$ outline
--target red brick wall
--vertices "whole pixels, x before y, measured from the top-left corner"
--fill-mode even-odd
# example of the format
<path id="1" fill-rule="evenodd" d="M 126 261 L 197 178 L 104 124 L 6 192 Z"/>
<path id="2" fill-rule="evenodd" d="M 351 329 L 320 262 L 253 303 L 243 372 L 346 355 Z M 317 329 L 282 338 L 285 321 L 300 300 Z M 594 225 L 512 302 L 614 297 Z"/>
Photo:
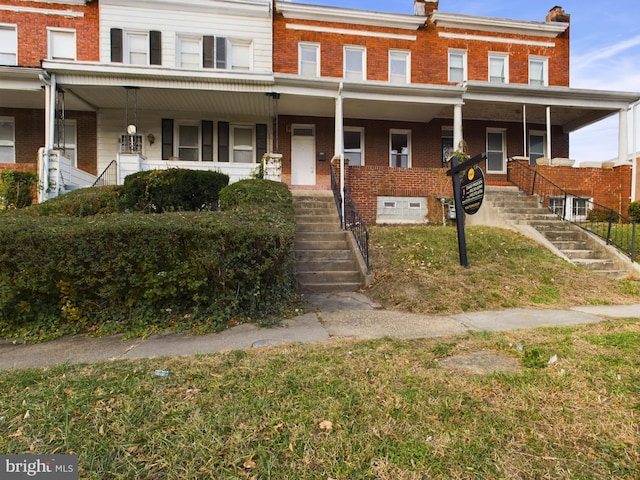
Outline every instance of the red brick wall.
<path id="1" fill-rule="evenodd" d="M 448 84 L 448 48 L 467 50 L 469 80 L 488 81 L 488 52 L 509 52 L 510 83 L 528 84 L 528 61 L 530 55 L 549 57 L 549 85 L 569 86 L 569 31 L 558 38 L 551 39 L 542 37 L 440 28 L 429 22 L 426 28 L 413 31 L 387 28 L 322 22 L 310 20 L 287 20 L 277 13 L 274 17 L 274 42 L 273 63 L 275 72 L 298 74 L 298 42 L 321 43 L 321 75 L 329 77 L 343 77 L 343 45 L 359 45 L 367 48 L 367 75 L 369 80 L 388 81 L 388 49 L 411 50 L 411 70 L 413 83 Z M 300 31 L 286 28 L 287 21 L 298 24 L 370 31 L 387 34 L 417 35 L 417 41 L 338 34 L 314 31 Z M 440 37 L 438 32 L 447 32 L 551 43 L 556 46 L 550 47 L 498 43 L 474 40 L 450 39 Z"/>
<path id="2" fill-rule="evenodd" d="M 540 174 L 562 188 L 577 196 L 592 197 L 594 202 L 613 209 L 626 216 L 631 194 L 631 180 L 632 170 L 631 166 L 621 166 L 613 168 L 580 168 L 556 166 L 543 166 L 539 165 L 535 167 Z"/>
<path id="3" fill-rule="evenodd" d="M 77 18 L 39 13 L 1 11 L 0 22 L 17 25 L 18 35 L 18 62 L 20 66 L 40 66 L 41 60 L 46 59 L 48 54 L 47 47 L 47 27 L 67 28 L 76 30 L 76 52 L 78 61 L 99 61 L 99 15 L 98 2 L 94 1 L 84 6 L 79 6 L 23 0 L 0 0 L 0 4 L 4 5 L 33 8 L 45 10 L 70 10 L 84 13 L 84 17 Z"/>

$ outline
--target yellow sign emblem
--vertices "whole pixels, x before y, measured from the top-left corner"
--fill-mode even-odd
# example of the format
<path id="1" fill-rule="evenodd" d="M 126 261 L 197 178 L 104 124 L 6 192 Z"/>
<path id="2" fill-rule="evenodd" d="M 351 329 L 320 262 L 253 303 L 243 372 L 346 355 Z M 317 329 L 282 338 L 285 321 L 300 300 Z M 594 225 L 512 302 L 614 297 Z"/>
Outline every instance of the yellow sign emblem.
<path id="1" fill-rule="evenodd" d="M 475 170 L 474 168 L 470 168 L 467 172 L 468 180 L 471 181 L 474 179 L 475 175 Z"/>

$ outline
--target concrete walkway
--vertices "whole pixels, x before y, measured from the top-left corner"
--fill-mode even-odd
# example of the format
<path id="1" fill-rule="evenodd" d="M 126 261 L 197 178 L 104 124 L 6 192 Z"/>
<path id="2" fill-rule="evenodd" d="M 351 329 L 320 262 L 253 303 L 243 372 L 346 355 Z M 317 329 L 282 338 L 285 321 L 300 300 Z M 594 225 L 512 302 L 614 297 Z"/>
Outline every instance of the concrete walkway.
<path id="1" fill-rule="evenodd" d="M 640 318 L 640 305 L 577 307 L 567 310 L 546 310 L 520 309 L 492 312 L 477 312 L 446 316 L 422 315 L 382 310 L 364 295 L 356 293 L 307 295 L 309 313 L 282 321 L 281 325 L 269 328 L 261 328 L 251 324 L 241 325 L 219 333 L 196 336 L 177 334 L 154 335 L 145 339 L 123 340 L 121 335 L 96 338 L 80 336 L 63 338 L 46 343 L 31 345 L 15 345 L 7 341 L 0 341 L 0 369 L 42 367 L 67 363 L 88 363 L 113 360 L 201 354 L 240 349 L 246 349 L 281 343 L 307 343 L 328 341 L 332 337 L 376 338 L 387 337 L 402 339 L 433 337 L 461 334 L 471 330 L 480 331 L 495 331 L 546 326 L 563 326 L 598 322 L 608 318 Z"/>

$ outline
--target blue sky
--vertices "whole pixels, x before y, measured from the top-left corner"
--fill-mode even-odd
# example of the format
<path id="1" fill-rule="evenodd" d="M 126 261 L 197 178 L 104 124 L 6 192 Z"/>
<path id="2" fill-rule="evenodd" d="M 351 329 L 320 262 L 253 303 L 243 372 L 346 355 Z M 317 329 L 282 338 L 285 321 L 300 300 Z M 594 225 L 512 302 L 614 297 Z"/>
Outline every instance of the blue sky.
<path id="1" fill-rule="evenodd" d="M 571 17 L 571 87 L 601 90 L 611 90 L 631 92 L 640 92 L 640 2 L 636 0 L 551 0 L 547 2 L 515 0 L 439 0 L 439 11 L 532 21 L 544 21 L 548 11 L 556 5 L 562 6 Z M 609 160 L 617 157 L 618 131 L 618 117 L 614 116 L 606 121 L 595 124 L 571 135 L 571 157 L 580 162 Z M 297 3 L 303 3 L 397 13 L 413 14 L 413 0 L 292 0 Z M 633 124 L 633 114 L 629 114 L 629 128 Z M 638 146 L 640 151 L 640 127 L 639 129 Z M 640 107 L 637 120 L 640 125 Z M 630 134 L 629 152 L 632 147 Z"/>

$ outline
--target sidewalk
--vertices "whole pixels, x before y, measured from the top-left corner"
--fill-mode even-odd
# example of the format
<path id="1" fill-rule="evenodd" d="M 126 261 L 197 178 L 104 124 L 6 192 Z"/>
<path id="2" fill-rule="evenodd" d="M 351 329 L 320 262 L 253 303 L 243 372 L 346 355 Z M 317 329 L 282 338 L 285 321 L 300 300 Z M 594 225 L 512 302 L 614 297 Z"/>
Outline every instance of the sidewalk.
<path id="1" fill-rule="evenodd" d="M 111 360 L 201 354 L 231 350 L 255 348 L 272 344 L 325 342 L 334 337 L 378 338 L 385 337 L 404 339 L 457 335 L 470 330 L 481 331 L 495 331 L 546 326 L 563 326 L 598 322 L 608 318 L 640 318 L 640 305 L 576 307 L 568 310 L 544 310 L 520 309 L 492 312 L 477 312 L 446 316 L 422 315 L 382 310 L 365 296 L 356 292 L 324 295 L 307 295 L 310 313 L 285 320 L 278 327 L 261 328 L 251 324 L 241 325 L 219 333 L 196 336 L 177 334 L 155 335 L 145 339 L 122 340 L 122 335 L 106 337 L 68 337 L 41 344 L 29 345 L 14 345 L 10 342 L 0 340 L 0 369 L 42 367 L 67 363 L 90 363 Z"/>

